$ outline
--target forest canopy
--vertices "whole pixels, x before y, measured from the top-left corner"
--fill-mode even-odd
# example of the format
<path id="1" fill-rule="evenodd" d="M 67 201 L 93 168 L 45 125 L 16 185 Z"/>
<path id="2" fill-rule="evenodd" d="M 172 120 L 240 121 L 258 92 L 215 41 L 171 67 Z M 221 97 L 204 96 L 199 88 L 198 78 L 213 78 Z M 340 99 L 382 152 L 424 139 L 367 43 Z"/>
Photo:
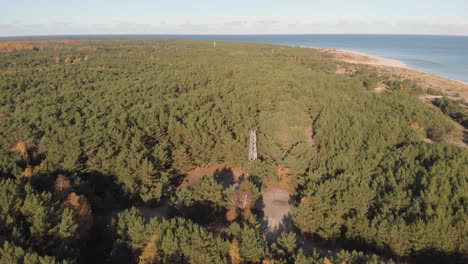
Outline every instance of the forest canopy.
<path id="1" fill-rule="evenodd" d="M 459 124 L 466 125 L 466 112 L 462 102 L 451 102 L 445 97 L 433 103 L 439 108 L 428 106 L 416 97 L 420 88 L 407 81 L 386 80 L 393 88 L 377 94 L 369 88 L 377 83 L 376 75 L 363 69 L 347 74 L 336 74 L 337 64 L 326 54 L 313 49 L 258 44 L 217 42 L 174 40 L 80 40 L 41 41 L 10 42 L 0 55 L 0 263 L 314 263 L 415 262 L 427 260 L 445 262 L 466 261 L 468 245 L 467 205 L 468 175 L 468 150 L 450 142 L 462 136 Z M 280 188 L 290 193 L 291 228 L 273 235 L 266 233 L 259 203 L 270 188 Z M 249 132 L 256 131 L 258 159 L 248 163 Z M 163 217 L 146 217 L 140 208 L 162 207 L 169 212 Z M 208 173 L 189 178 L 193 169 L 217 166 L 216 177 Z"/>

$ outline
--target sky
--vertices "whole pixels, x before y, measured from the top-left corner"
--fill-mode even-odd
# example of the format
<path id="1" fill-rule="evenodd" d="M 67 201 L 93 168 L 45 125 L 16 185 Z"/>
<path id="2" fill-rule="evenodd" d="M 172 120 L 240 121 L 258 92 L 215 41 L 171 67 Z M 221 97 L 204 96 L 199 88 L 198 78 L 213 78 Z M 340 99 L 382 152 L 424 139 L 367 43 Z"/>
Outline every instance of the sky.
<path id="1" fill-rule="evenodd" d="M 76 1 L 58 0 L 0 0 L 0 36 L 53 35 L 94 34 L 310 34 L 426 34 L 449 35 L 468 35 L 468 0 L 290 0 L 184 0 L 80 0 Z"/>

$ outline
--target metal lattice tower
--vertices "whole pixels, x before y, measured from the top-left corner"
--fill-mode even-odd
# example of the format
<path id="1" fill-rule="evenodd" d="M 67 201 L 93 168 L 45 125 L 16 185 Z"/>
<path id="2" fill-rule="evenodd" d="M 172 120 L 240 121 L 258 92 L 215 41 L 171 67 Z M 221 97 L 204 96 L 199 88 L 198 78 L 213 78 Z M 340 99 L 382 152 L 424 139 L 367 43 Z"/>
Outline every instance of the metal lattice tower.
<path id="1" fill-rule="evenodd" d="M 249 157 L 248 155 L 249 162 L 251 162 L 257 159 L 257 153 L 256 136 L 256 131 L 252 130 L 250 132 L 250 136 L 249 153 Z"/>

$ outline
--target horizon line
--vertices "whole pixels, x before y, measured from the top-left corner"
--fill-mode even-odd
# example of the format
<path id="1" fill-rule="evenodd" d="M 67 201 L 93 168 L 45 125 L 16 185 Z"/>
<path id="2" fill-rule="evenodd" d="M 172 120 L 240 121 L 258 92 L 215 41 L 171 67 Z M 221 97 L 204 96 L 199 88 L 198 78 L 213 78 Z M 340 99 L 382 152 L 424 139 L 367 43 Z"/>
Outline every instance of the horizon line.
<path id="1" fill-rule="evenodd" d="M 117 36 L 271 36 L 304 35 L 361 35 L 376 36 L 380 35 L 393 36 L 436 36 L 459 37 L 468 37 L 468 35 L 462 34 L 451 35 L 449 34 L 429 34 L 407 33 L 280 33 L 276 34 L 262 33 L 216 33 L 214 34 L 206 33 L 144 33 L 140 34 L 136 33 L 110 33 L 100 34 L 91 33 L 89 34 L 53 34 L 14 35 L 0 36 L 0 39 L 28 38 L 38 38 L 45 37 L 43 38 L 54 37 L 93 37 L 106 36 L 110 37 Z"/>

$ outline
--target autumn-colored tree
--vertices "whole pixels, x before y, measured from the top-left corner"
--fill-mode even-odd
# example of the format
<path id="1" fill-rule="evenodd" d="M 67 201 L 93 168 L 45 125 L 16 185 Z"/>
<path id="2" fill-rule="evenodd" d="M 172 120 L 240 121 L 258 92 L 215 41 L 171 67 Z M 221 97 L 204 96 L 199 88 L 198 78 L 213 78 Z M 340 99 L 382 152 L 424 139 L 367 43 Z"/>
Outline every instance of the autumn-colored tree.
<path id="1" fill-rule="evenodd" d="M 236 205 L 230 203 L 229 206 L 228 211 L 226 213 L 226 221 L 227 219 L 230 223 L 231 222 L 237 219 L 238 215 L 238 209 Z"/>
<path id="2" fill-rule="evenodd" d="M 29 155 L 28 154 L 28 149 L 26 144 L 23 140 L 19 140 L 16 144 L 11 150 L 12 152 L 19 153 L 23 158 L 28 159 Z"/>
<path id="3" fill-rule="evenodd" d="M 240 255 L 240 251 L 238 241 L 235 239 L 232 240 L 229 251 L 229 254 L 231 261 L 232 264 L 240 264 L 241 259 Z"/>
<path id="4" fill-rule="evenodd" d="M 228 192 L 228 210 L 226 214 L 227 221 L 232 221 L 236 219 L 240 213 L 243 219 L 245 220 L 249 218 L 251 214 L 251 209 L 255 204 L 255 202 L 258 197 L 258 191 L 255 185 L 248 181 L 243 181 L 239 186 L 231 188 Z"/>
<path id="5" fill-rule="evenodd" d="M 28 164 L 30 163 L 29 156 L 30 156 L 29 153 L 28 147 L 25 142 L 26 141 L 20 140 L 19 140 L 11 150 L 12 152 L 20 154 L 25 160 L 28 165 L 26 167 L 21 174 L 21 176 L 29 178 L 30 177 L 33 175 L 34 171 L 33 167 L 30 165 Z"/>
<path id="6" fill-rule="evenodd" d="M 277 169 L 277 176 L 278 176 L 277 180 L 278 180 L 279 187 L 289 190 L 291 188 L 292 184 L 292 177 L 291 173 L 290 168 L 286 167 L 282 165 L 279 165 Z"/>
<path id="7" fill-rule="evenodd" d="M 55 182 L 54 189 L 54 194 L 61 200 L 67 197 L 68 195 L 72 190 L 72 186 L 70 180 L 65 176 L 61 174 L 59 174 Z"/>
<path id="8" fill-rule="evenodd" d="M 152 235 L 149 240 L 147 244 L 139 258 L 139 264 L 150 264 L 157 263 L 159 259 L 157 246 L 156 245 L 157 239 L 157 235 Z"/>
<path id="9" fill-rule="evenodd" d="M 91 207 L 89 202 L 87 198 L 83 195 L 78 195 L 74 192 L 71 192 L 68 196 L 64 203 L 62 204 L 62 208 L 70 208 L 73 212 L 76 220 L 79 226 L 78 231 L 82 237 L 86 237 L 91 229 L 93 225 L 93 217 Z"/>
<path id="10" fill-rule="evenodd" d="M 32 176 L 34 172 L 33 168 L 31 167 L 33 166 L 28 165 L 22 173 L 21 175 L 24 177 L 27 177 L 28 178 Z"/>
<path id="11" fill-rule="evenodd" d="M 332 262 L 326 257 L 324 257 L 323 262 L 323 264 L 332 264 Z"/>

